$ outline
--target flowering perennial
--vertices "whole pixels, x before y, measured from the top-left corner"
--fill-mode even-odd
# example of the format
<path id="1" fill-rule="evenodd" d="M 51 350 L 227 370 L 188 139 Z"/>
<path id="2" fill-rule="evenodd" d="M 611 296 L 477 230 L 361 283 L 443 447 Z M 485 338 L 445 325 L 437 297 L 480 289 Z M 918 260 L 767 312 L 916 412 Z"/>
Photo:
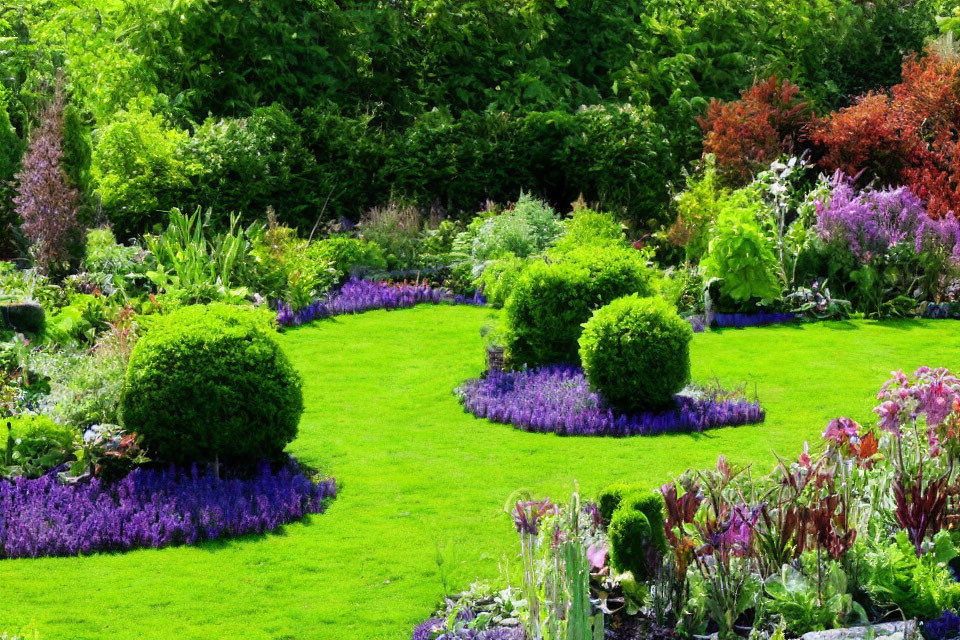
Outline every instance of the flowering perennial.
<path id="1" fill-rule="evenodd" d="M 763 422 L 765 415 L 759 402 L 713 393 L 681 393 L 676 396 L 676 409 L 658 413 L 620 414 L 606 407 L 602 399 L 591 389 L 580 367 L 564 365 L 551 365 L 536 369 L 514 372 L 490 372 L 486 377 L 468 381 L 456 391 L 467 411 L 481 418 L 512 425 L 525 431 L 554 432 L 560 435 L 607 435 L 616 436 L 651 435 L 666 432 L 690 432 L 725 426 L 733 426 Z"/>
<path id="2" fill-rule="evenodd" d="M 478 291 L 473 297 L 454 294 L 447 289 L 426 284 L 392 283 L 352 278 L 339 289 L 301 309 L 297 310 L 281 302 L 277 315 L 277 322 L 282 326 L 298 326 L 318 319 L 347 314 L 354 314 L 376 309 L 388 309 L 407 308 L 424 303 L 436 304 L 445 303 L 475 305 L 483 305 L 487 302 Z"/>
<path id="3" fill-rule="evenodd" d="M 48 556 L 69 556 L 99 552 L 172 546 L 252 533 L 263 533 L 324 509 L 325 500 L 336 496 L 335 480 L 331 478 L 315 484 L 290 464 L 275 472 L 268 463 L 262 463 L 254 477 L 218 479 L 211 473 L 200 473 L 195 466 L 188 472 L 172 468 L 165 470 L 137 468 L 116 484 L 101 483 L 97 478 L 78 484 L 64 484 L 54 472 L 37 479 L 16 478 L 12 482 L 0 481 L 0 558 L 14 558 Z"/>
<path id="4" fill-rule="evenodd" d="M 762 312 L 753 314 L 731 313 L 719 313 L 714 315 L 712 325 L 718 328 L 742 328 L 794 322 L 798 317 L 792 313 L 776 313 Z"/>
<path id="5" fill-rule="evenodd" d="M 921 200 L 906 187 L 891 188 L 878 190 L 869 188 L 858 192 L 851 180 L 839 172 L 834 177 L 829 204 L 817 203 L 817 224 L 821 238 L 827 241 L 841 239 L 848 243 L 852 252 L 864 263 L 870 262 L 874 257 L 883 256 L 897 245 L 906 244 L 918 252 L 929 250 L 944 251 L 955 260 L 960 258 L 960 222 L 952 216 L 936 220 L 930 218 Z"/>

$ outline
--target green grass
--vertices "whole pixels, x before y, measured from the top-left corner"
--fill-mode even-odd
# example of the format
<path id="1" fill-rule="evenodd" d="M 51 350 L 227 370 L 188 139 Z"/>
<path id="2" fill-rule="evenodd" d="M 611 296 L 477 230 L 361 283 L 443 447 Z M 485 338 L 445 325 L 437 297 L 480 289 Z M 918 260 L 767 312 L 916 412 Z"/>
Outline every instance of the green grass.
<path id="1" fill-rule="evenodd" d="M 764 425 L 717 430 L 702 434 L 623 439 L 569 438 L 520 432 L 508 426 L 479 421 L 462 412 L 450 389 L 482 369 L 482 341 L 478 332 L 491 313 L 483 308 L 422 306 L 409 311 L 372 313 L 322 322 L 285 334 L 282 342 L 304 376 L 307 409 L 292 453 L 335 474 L 343 483 L 341 495 L 327 513 L 285 528 L 281 533 L 201 546 L 79 558 L 0 561 L 0 630 L 38 632 L 40 639 L 227 638 L 407 639 L 414 623 L 427 616 L 442 594 L 436 557 L 440 549 L 451 588 L 463 588 L 477 576 L 497 579 L 501 562 L 517 554 L 517 537 L 501 505 L 519 486 L 564 500 L 576 479 L 586 495 L 615 480 L 641 480 L 653 487 L 688 466 L 711 466 L 722 451 L 734 462 L 758 462 L 764 472 L 772 465 L 772 451 L 794 456 L 806 438 L 814 442 L 829 419 L 841 414 L 869 421 L 874 394 L 891 369 L 926 365 L 960 366 L 958 325 L 950 321 L 830 324 L 743 330 L 697 335 L 692 349 L 695 379 L 755 385 L 769 413 Z"/>

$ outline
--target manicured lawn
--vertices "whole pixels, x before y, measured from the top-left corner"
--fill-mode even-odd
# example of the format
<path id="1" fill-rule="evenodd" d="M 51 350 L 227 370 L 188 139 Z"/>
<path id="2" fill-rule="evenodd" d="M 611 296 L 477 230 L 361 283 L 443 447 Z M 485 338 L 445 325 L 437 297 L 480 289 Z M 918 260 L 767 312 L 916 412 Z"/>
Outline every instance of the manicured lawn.
<path id="1" fill-rule="evenodd" d="M 840 414 L 867 421 L 874 394 L 891 369 L 926 365 L 960 367 L 960 325 L 950 321 L 865 322 L 756 329 L 697 335 L 693 349 L 695 379 L 755 385 L 769 413 L 766 424 L 687 435 L 623 439 L 569 438 L 520 432 L 511 427 L 483 422 L 463 413 L 450 389 L 482 369 L 482 342 L 478 331 L 492 312 L 478 308 L 422 306 L 412 310 L 368 314 L 325 321 L 287 333 L 282 340 L 305 378 L 306 411 L 292 451 L 304 460 L 327 469 L 343 482 L 342 493 L 327 513 L 273 535 L 188 548 L 66 559 L 0 561 L 0 631 L 38 631 L 40 639 L 227 638 L 407 639 L 413 624 L 428 615 L 442 594 L 438 556 L 452 588 L 463 588 L 477 575 L 496 579 L 503 561 L 517 555 L 516 533 L 502 507 L 510 493 L 521 486 L 563 500 L 577 479 L 586 495 L 619 479 L 643 480 L 653 486 L 687 467 L 711 465 L 721 451 L 737 462 L 757 461 L 766 472 L 776 451 L 792 457 L 806 439 L 815 440 L 828 419 Z"/>

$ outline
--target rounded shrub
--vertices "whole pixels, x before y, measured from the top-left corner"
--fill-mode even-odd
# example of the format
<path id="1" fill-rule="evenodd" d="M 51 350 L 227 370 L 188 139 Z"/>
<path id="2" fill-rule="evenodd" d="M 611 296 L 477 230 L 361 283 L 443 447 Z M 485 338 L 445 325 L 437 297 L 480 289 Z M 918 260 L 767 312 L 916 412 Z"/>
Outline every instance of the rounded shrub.
<path id="1" fill-rule="evenodd" d="M 689 324 L 680 318 L 673 307 L 662 299 L 632 295 L 618 299 L 597 310 L 585 325 L 579 340 L 581 361 L 588 381 L 610 405 L 624 411 L 638 411 L 662 409 L 672 406 L 675 394 L 683 388 L 690 378 L 689 344 L 692 337 L 692 330 Z"/>
<path id="2" fill-rule="evenodd" d="M 509 350 L 511 361 L 516 364 L 539 365 L 553 363 L 575 363 L 579 357 L 577 343 L 584 322 L 588 320 L 593 310 L 617 298 L 630 294 L 652 295 L 654 288 L 654 272 L 648 267 L 639 253 L 631 249 L 594 249 L 575 250 L 552 262 L 537 262 L 524 269 L 505 305 L 509 338 Z"/>
<path id="3" fill-rule="evenodd" d="M 610 558 L 612 566 L 619 572 L 630 571 L 636 580 L 643 581 L 649 577 L 650 569 L 648 559 L 651 554 L 651 526 L 646 516 L 640 511 L 625 509 L 618 509 L 614 513 L 608 529 L 608 535 L 610 546 Z"/>
<path id="4" fill-rule="evenodd" d="M 311 255 L 317 259 L 330 262 L 336 270 L 338 280 L 342 283 L 357 272 L 363 270 L 382 271 L 387 269 L 387 261 L 383 251 L 378 244 L 360 239 L 343 236 L 333 236 L 316 242 L 311 245 Z"/>
<path id="5" fill-rule="evenodd" d="M 197 461 L 232 461 L 245 462 L 276 456 L 295 437 L 303 406 L 300 378 L 275 339 L 271 325 L 258 312 L 225 305 L 214 305 L 185 307 L 154 322 L 145 336 L 140 339 L 131 354 L 121 406 L 125 428 L 141 435 L 149 456 L 155 460 L 185 464 Z"/>
<path id="6" fill-rule="evenodd" d="M 622 510 L 638 511 L 644 514 L 650 527 L 650 545 L 657 554 L 662 555 L 668 551 L 665 527 L 664 510 L 664 502 L 662 497 L 658 492 L 642 489 L 625 495 L 617 511 Z"/>
<path id="7" fill-rule="evenodd" d="M 619 507 L 623 501 L 624 497 L 639 490 L 639 486 L 625 483 L 614 483 L 602 489 L 597 496 L 597 505 L 603 521 L 609 523 L 613 514 Z"/>

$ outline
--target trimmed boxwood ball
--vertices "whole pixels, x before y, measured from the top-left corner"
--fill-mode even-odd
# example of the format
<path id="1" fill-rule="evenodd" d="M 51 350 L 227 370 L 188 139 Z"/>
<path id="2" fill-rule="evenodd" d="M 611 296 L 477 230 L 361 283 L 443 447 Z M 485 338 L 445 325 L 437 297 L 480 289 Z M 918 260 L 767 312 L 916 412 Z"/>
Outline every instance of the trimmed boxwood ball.
<path id="1" fill-rule="evenodd" d="M 613 567 L 620 573 L 630 571 L 636 580 L 641 581 L 646 580 L 649 576 L 648 558 L 651 550 L 651 526 L 646 516 L 640 511 L 625 509 L 618 509 L 614 513 L 608 529 L 608 537 L 610 545 L 610 560 Z"/>
<path id="2" fill-rule="evenodd" d="M 223 461 L 247 462 L 277 456 L 296 435 L 303 404 L 300 378 L 275 339 L 273 329 L 260 313 L 248 309 L 215 304 L 185 307 L 152 323 L 148 332 L 139 340 L 131 354 L 121 406 L 125 428 L 141 435 L 149 456 L 154 460 L 180 463 Z"/>
<path id="3" fill-rule="evenodd" d="M 589 318 L 593 310 L 619 297 L 633 293 L 652 295 L 654 288 L 654 274 L 637 250 L 607 247 L 564 253 L 553 262 L 535 262 L 523 271 L 505 305 L 510 361 L 516 366 L 526 364 L 532 366 L 556 363 L 577 363 L 577 343 L 583 325 Z"/>
<path id="4" fill-rule="evenodd" d="M 690 379 L 689 344 L 692 338 L 691 326 L 679 317 L 671 305 L 659 298 L 642 298 L 635 295 L 620 298 L 597 310 L 585 324 L 579 340 L 581 361 L 587 378 L 593 388 L 613 407 L 625 412 L 659 410 L 674 406 L 674 395 L 681 390 Z"/>
<path id="5" fill-rule="evenodd" d="M 664 504 L 662 496 L 657 492 L 644 489 L 625 495 L 616 511 L 625 510 L 639 511 L 645 515 L 650 527 L 650 544 L 653 550 L 659 555 L 665 554 L 668 550 L 665 527 Z"/>
<path id="6" fill-rule="evenodd" d="M 39 304 L 33 303 L 20 303 L 14 304 L 0 305 L 0 330 L 5 330 L 36 335 L 42 334 L 45 328 L 45 312 Z"/>
<path id="7" fill-rule="evenodd" d="M 638 492 L 642 489 L 639 485 L 624 483 L 620 482 L 609 485 L 601 490 L 597 497 L 597 503 L 600 514 L 604 522 L 609 523 L 613 514 L 620 506 L 625 496 Z"/>

